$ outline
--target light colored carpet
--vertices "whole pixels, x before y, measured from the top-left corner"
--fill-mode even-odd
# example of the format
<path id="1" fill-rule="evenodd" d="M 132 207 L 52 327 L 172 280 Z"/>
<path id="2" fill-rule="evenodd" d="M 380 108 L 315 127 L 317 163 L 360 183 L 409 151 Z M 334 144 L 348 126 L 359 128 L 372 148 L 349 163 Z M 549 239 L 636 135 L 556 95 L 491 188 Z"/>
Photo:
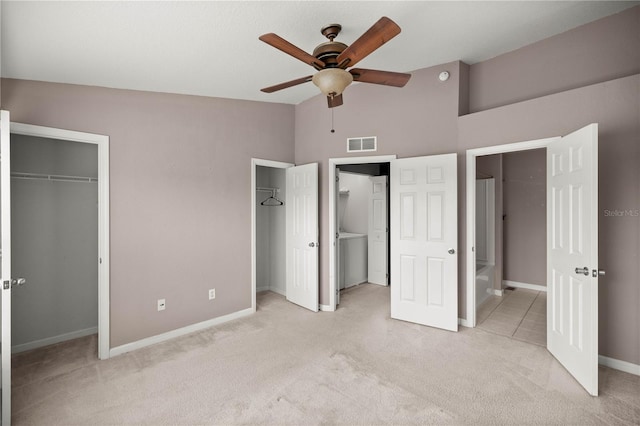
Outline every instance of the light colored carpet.
<path id="1" fill-rule="evenodd" d="M 14 356 L 13 421 L 15 425 L 168 424 L 293 424 L 298 425 L 331 424 L 640 424 L 640 377 L 605 368 L 600 368 L 600 398 L 590 397 L 544 348 L 477 329 L 462 328 L 454 333 L 389 319 L 389 288 L 363 284 L 342 295 L 340 309 L 334 313 L 312 313 L 285 301 L 281 296 L 267 292 L 258 295 L 258 311 L 255 315 L 104 361 L 97 361 L 95 336 Z"/>

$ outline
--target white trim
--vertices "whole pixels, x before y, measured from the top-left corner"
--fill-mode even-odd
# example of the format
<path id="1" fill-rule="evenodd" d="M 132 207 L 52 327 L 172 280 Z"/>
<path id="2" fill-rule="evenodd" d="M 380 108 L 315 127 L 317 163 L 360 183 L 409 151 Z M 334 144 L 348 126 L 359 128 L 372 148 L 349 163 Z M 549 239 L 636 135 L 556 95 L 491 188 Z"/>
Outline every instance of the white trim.
<path id="1" fill-rule="evenodd" d="M 0 114 L 0 151 L 3 157 L 0 168 L 0 179 L 3 187 L 0 191 L 1 205 L 5 214 L 0 214 L 0 226 L 1 242 L 0 249 L 3 250 L 0 262 L 1 281 L 8 282 L 12 279 L 11 268 L 11 195 L 10 174 L 11 164 L 10 111 L 2 110 Z M 11 323 L 11 310 L 12 292 L 10 284 L 7 289 L 2 288 L 1 306 L 2 324 L 0 349 L 1 355 L 1 373 L 0 388 L 5 389 L 1 394 L 0 412 L 1 412 L 0 424 L 8 426 L 11 422 L 11 335 L 12 330 Z"/>
<path id="2" fill-rule="evenodd" d="M 256 203 L 256 174 L 257 166 L 261 166 L 284 169 L 295 166 L 294 164 L 270 160 L 251 158 L 251 306 L 252 312 L 256 312 L 256 294 L 257 290 L 256 275 L 256 211 L 257 208 Z"/>
<path id="3" fill-rule="evenodd" d="M 251 315 L 255 312 L 251 307 L 246 309 L 191 325 L 177 329 L 168 332 L 129 343 L 110 349 L 110 356 L 112 357 L 155 344 L 179 337 L 237 319 Z"/>
<path id="4" fill-rule="evenodd" d="M 475 199 L 476 195 L 475 191 L 476 173 L 476 157 L 480 156 L 521 151 L 540 148 L 546 148 L 552 141 L 559 140 L 560 137 L 548 138 L 480 148 L 466 150 L 466 251 L 467 255 L 466 264 L 466 280 L 467 296 L 466 317 L 470 327 L 476 327 L 475 286 L 475 278 L 476 274 L 475 267 L 476 262 L 474 249 L 475 243 L 475 216 L 476 212 Z"/>
<path id="5" fill-rule="evenodd" d="M 487 290 L 486 290 L 488 294 L 497 296 L 501 297 L 504 295 L 504 291 L 503 289 L 497 290 L 499 289 L 487 288 Z"/>
<path id="6" fill-rule="evenodd" d="M 84 143 L 89 143 L 98 145 L 98 263 L 98 357 L 103 360 L 109 358 L 110 340 L 110 245 L 109 168 L 109 136 L 102 135 L 19 123 L 11 123 L 11 132 L 17 134 Z"/>
<path id="7" fill-rule="evenodd" d="M 336 265 L 336 240 L 335 236 L 336 232 L 335 201 L 336 194 L 335 188 L 336 166 L 343 164 L 357 164 L 380 163 L 390 162 L 396 159 L 397 155 L 384 155 L 380 156 L 351 157 L 333 158 L 328 159 L 329 171 L 328 175 L 329 183 L 329 259 L 330 264 L 329 285 L 329 303 L 330 311 L 335 311 L 336 307 L 336 301 L 337 275 L 335 271 Z"/>
<path id="8" fill-rule="evenodd" d="M 458 324 L 461 326 L 466 327 L 470 327 L 469 323 L 466 319 L 460 318 L 458 320 Z"/>
<path id="9" fill-rule="evenodd" d="M 274 293 L 278 294 L 286 298 L 286 289 L 283 289 L 275 287 L 270 287 L 269 290 L 270 291 Z"/>
<path id="10" fill-rule="evenodd" d="M 26 343 L 12 346 L 12 354 L 23 352 L 34 349 L 58 343 L 91 335 L 98 333 L 98 326 L 72 332 L 71 332 Z"/>
<path id="11" fill-rule="evenodd" d="M 335 310 L 336 309 L 332 309 L 330 305 L 324 305 L 320 304 L 319 306 L 319 310 L 325 312 L 334 312 Z"/>
<path id="12" fill-rule="evenodd" d="M 525 283 L 521 282 L 507 280 L 503 280 L 502 283 L 503 288 L 511 286 L 510 287 L 526 289 L 532 290 L 536 291 L 547 292 L 547 287 L 542 285 Z"/>
<path id="13" fill-rule="evenodd" d="M 618 370 L 638 376 L 640 376 L 640 365 L 600 355 L 599 354 L 598 360 L 600 365 L 601 365 Z"/>

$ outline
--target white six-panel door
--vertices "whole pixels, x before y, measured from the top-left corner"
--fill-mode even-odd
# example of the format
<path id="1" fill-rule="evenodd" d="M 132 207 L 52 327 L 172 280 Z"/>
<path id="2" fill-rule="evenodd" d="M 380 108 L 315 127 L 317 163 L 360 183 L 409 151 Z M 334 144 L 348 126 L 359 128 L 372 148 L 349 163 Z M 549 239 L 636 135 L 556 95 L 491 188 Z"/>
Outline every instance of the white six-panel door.
<path id="1" fill-rule="evenodd" d="M 391 318 L 398 319 L 454 331 L 458 329 L 457 229 L 457 154 L 447 154 L 434 156 L 399 159 L 391 162 L 391 189 L 390 193 L 391 223 Z"/>
<path id="2" fill-rule="evenodd" d="M 370 178 L 371 182 L 369 199 L 368 218 L 368 282 L 387 286 L 388 238 L 387 213 L 387 176 L 376 176 Z"/>
<path id="3" fill-rule="evenodd" d="M 0 111 L 0 228 L 1 280 L 2 287 L 0 287 L 1 297 L 1 368 L 1 422 L 3 426 L 10 425 L 11 419 L 11 278 L 11 209 L 10 186 L 10 119 L 8 111 Z"/>
<path id="4" fill-rule="evenodd" d="M 319 304 L 318 255 L 318 167 L 316 163 L 286 168 L 286 219 L 286 294 L 287 300 L 313 311 L 317 313 Z"/>
<path id="5" fill-rule="evenodd" d="M 547 348 L 592 396 L 598 394 L 598 174 L 598 124 L 592 124 L 549 144 L 547 151 L 547 278 L 548 286 L 547 309 Z"/>

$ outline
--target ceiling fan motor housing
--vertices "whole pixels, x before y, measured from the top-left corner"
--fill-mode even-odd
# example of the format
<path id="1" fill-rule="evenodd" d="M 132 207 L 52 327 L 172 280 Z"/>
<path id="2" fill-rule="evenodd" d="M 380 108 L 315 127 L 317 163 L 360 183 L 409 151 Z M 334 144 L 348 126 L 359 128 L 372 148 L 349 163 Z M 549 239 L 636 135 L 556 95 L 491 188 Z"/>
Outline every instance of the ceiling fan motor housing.
<path id="1" fill-rule="evenodd" d="M 325 63 L 325 67 L 330 68 L 337 67 L 337 63 L 336 59 L 339 54 L 347 48 L 347 45 L 343 43 L 334 41 L 335 37 L 339 34 L 342 28 L 341 24 L 330 24 L 321 28 L 321 34 L 326 37 L 330 41 L 321 44 L 316 47 L 313 52 L 313 56 Z"/>
<path id="2" fill-rule="evenodd" d="M 339 54 L 347 48 L 347 45 L 343 43 L 335 41 L 331 41 L 322 43 L 315 48 L 312 55 L 325 63 L 327 67 L 337 67 L 337 63 L 336 59 Z"/>

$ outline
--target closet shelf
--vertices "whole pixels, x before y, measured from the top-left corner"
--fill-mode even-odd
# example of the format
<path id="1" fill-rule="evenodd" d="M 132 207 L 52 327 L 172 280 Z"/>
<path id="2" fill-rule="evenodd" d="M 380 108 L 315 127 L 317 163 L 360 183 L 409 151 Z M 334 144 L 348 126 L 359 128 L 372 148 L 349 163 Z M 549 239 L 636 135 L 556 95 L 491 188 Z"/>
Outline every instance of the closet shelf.
<path id="1" fill-rule="evenodd" d="M 94 177 L 72 176 L 62 175 L 44 174 L 30 173 L 16 172 L 12 172 L 11 177 L 16 179 L 35 180 L 59 181 L 72 182 L 78 182 L 97 183 L 99 178 Z"/>

